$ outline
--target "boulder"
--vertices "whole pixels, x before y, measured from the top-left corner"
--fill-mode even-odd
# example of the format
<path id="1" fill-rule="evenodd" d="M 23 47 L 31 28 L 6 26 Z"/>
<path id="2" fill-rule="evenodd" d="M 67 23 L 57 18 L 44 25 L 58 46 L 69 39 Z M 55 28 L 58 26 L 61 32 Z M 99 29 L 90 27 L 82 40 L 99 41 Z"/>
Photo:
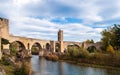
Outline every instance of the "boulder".
<path id="1" fill-rule="evenodd" d="M 30 50 L 23 50 L 16 53 L 17 58 L 31 58 L 32 56 L 30 52 Z"/>

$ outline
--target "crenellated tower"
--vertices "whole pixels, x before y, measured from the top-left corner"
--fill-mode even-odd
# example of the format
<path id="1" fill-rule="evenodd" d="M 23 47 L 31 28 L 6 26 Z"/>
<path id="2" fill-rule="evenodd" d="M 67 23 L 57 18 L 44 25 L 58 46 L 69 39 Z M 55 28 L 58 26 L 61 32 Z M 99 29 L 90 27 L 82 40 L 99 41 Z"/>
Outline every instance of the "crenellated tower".
<path id="1" fill-rule="evenodd" d="M 8 23 L 9 23 L 8 19 L 0 18 L 0 29 L 1 37 L 6 38 L 6 39 L 9 38 L 9 30 Z"/>
<path id="2" fill-rule="evenodd" d="M 8 19 L 0 18 L 0 60 L 2 56 L 1 47 L 1 38 L 3 38 L 8 39 L 9 37 L 9 31 L 8 22 L 9 24 Z"/>

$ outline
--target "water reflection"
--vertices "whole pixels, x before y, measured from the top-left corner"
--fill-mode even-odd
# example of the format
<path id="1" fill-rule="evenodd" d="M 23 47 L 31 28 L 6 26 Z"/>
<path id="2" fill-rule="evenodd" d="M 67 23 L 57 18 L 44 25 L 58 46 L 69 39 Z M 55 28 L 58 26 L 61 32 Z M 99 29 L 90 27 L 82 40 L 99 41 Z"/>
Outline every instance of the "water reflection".
<path id="1" fill-rule="evenodd" d="M 38 59 L 40 58 L 37 56 L 33 56 L 31 62 L 32 62 L 32 66 L 34 73 L 34 75 L 120 75 L 120 71 L 116 70 L 111 70 L 99 68 L 87 67 L 82 66 L 78 66 L 76 65 L 63 62 L 57 62 L 47 61 L 46 59 L 42 58 Z"/>

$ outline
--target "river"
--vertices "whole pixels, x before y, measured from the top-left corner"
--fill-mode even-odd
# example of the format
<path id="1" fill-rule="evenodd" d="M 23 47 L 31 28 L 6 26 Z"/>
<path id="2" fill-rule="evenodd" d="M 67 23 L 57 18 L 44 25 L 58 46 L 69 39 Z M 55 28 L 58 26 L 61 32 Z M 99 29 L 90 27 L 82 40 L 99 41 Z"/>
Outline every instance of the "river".
<path id="1" fill-rule="evenodd" d="M 100 68 L 96 68 L 90 67 L 80 66 L 73 64 L 72 64 L 65 62 L 55 62 L 49 61 L 43 58 L 39 58 L 37 55 L 33 55 L 32 60 L 31 58 L 32 68 L 34 72 L 34 75 L 120 75 L 120 71 L 118 70 L 113 70 Z"/>

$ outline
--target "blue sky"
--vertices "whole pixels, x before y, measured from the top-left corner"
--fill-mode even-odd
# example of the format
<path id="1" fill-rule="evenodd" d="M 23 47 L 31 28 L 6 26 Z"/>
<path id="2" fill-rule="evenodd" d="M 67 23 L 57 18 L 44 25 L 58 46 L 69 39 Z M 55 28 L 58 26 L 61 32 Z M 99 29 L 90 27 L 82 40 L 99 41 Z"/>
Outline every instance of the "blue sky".
<path id="1" fill-rule="evenodd" d="M 7 18 L 9 19 L 10 34 L 16 35 L 18 36 L 22 36 L 34 38 L 52 40 L 57 40 L 57 32 L 60 28 L 61 29 L 64 31 L 64 40 L 67 41 L 80 41 L 80 42 L 84 41 L 88 39 L 92 39 L 95 41 L 100 41 L 101 37 L 101 36 L 100 32 L 105 29 L 113 25 L 114 24 L 120 24 L 120 0 L 0 0 L 0 17 Z"/>

